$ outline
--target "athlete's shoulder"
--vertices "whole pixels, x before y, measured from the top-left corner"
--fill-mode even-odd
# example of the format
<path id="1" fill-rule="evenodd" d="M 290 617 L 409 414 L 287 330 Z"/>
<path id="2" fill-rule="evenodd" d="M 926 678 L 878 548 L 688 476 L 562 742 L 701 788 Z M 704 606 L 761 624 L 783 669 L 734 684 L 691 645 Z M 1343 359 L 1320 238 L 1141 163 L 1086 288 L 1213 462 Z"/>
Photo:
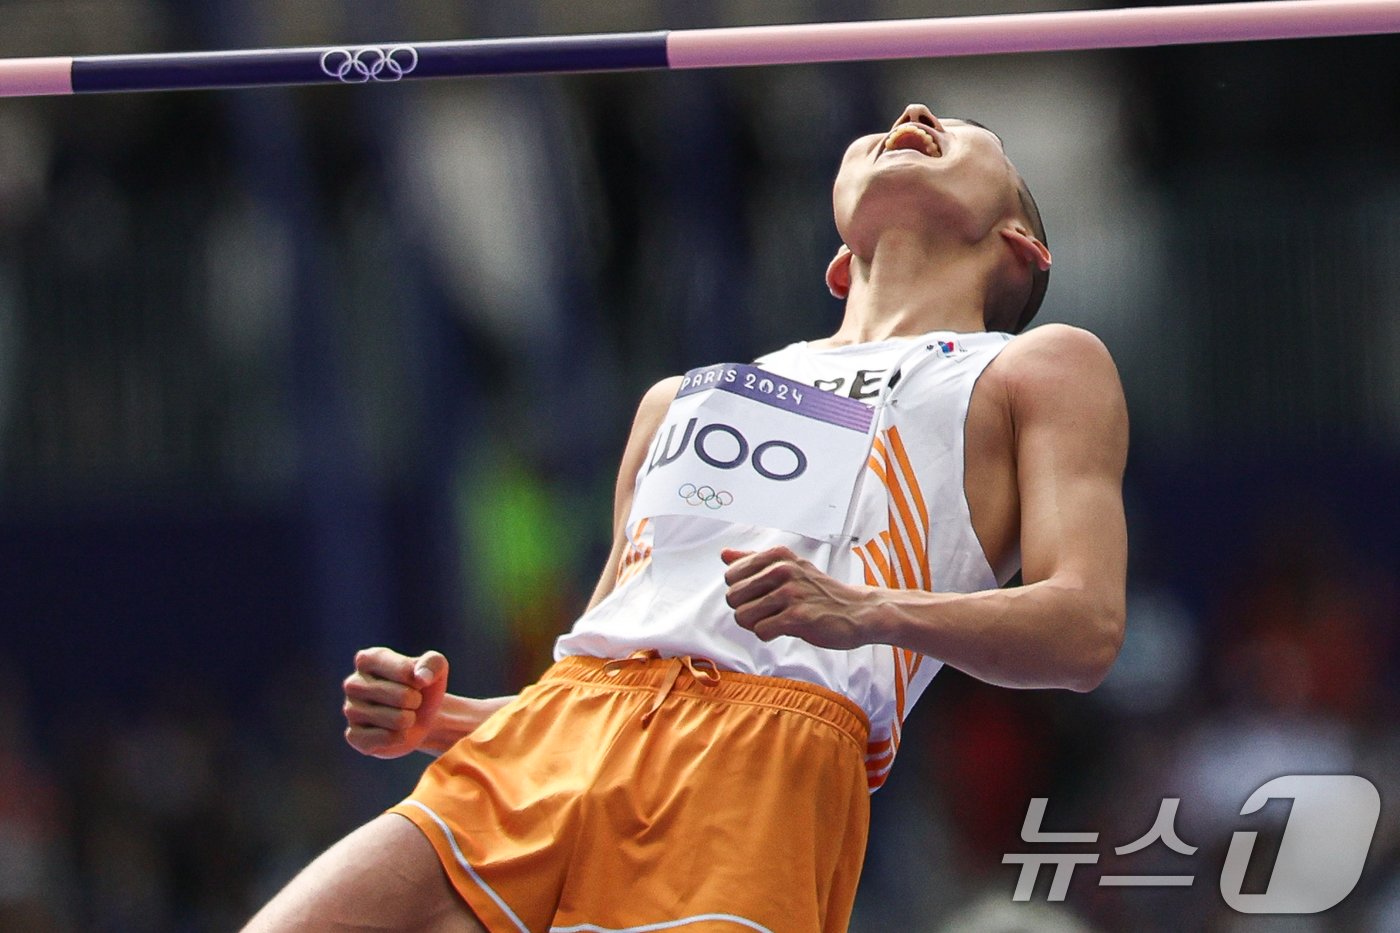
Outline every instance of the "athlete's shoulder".
<path id="1" fill-rule="evenodd" d="M 1010 340 L 995 362 L 994 368 L 1007 382 L 1009 387 L 1045 391 L 1058 391 L 1075 385 L 1082 391 L 1111 391 L 1115 394 L 1122 394 L 1116 367 L 1108 349 L 1101 339 L 1088 330 L 1061 323 L 1048 323 L 1032 329 Z"/>
<path id="2" fill-rule="evenodd" d="M 644 393 L 635 414 L 624 453 L 619 478 L 619 496 L 623 496 L 624 482 L 630 482 L 640 467 L 646 449 L 656 431 L 663 421 L 670 404 L 680 387 L 683 376 L 671 376 L 658 381 Z M 626 499 L 630 503 L 630 487 L 626 487 Z"/>
<path id="3" fill-rule="evenodd" d="M 1003 353 L 1008 359 L 1026 358 L 1032 360 L 1049 360 L 1063 363 L 1090 362 L 1097 360 L 1112 362 L 1107 348 L 1100 338 L 1086 329 L 1062 323 L 1047 323 L 1027 331 L 1011 339 Z"/>
<path id="4" fill-rule="evenodd" d="M 639 404 L 636 419 L 639 424 L 651 421 L 659 422 L 679 390 L 684 376 L 676 375 L 664 378 L 652 385 L 643 395 Z"/>
<path id="5" fill-rule="evenodd" d="M 1045 324 L 1012 339 L 993 365 L 1000 366 L 1010 416 L 1018 431 L 1037 425 L 1049 426 L 1068 442 L 1085 431 L 1091 432 L 1094 442 L 1101 442 L 1115 450 L 1126 447 L 1129 420 L 1119 375 L 1108 349 L 1099 338 L 1087 330 L 1062 324 Z"/>

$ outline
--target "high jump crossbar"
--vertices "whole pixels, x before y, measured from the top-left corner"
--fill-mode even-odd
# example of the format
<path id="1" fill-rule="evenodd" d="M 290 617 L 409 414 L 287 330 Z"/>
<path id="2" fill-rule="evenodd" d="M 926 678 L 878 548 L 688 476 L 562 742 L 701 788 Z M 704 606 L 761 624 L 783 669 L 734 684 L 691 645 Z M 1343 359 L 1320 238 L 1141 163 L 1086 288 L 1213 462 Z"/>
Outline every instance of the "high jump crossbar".
<path id="1" fill-rule="evenodd" d="M 286 85 L 386 83 L 414 79 L 520 74 L 603 72 L 656 69 L 688 69 L 1100 49 L 1400 33 L 1400 0 L 1264 0 L 1252 2 L 814 24 L 804 24 L 520 38 L 150 54 L 0 59 L 0 97 Z"/>

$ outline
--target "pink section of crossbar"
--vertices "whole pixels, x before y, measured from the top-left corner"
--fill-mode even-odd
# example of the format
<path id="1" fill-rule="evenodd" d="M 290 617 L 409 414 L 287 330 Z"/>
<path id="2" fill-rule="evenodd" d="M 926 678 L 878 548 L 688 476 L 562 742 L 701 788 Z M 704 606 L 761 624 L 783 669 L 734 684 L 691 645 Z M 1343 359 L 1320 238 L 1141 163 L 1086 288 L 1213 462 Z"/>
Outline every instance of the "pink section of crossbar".
<path id="1" fill-rule="evenodd" d="M 925 19 L 686 30 L 671 32 L 667 46 L 669 66 L 676 69 L 1092 49 L 1235 41 L 1355 35 L 1400 32 L 1400 0 L 1273 0 L 1266 2 L 956 17 Z"/>
<path id="2" fill-rule="evenodd" d="M 0 60 L 0 97 L 17 96 L 63 95 L 72 93 L 71 72 L 73 59 L 69 57 L 36 57 L 18 59 Z"/>

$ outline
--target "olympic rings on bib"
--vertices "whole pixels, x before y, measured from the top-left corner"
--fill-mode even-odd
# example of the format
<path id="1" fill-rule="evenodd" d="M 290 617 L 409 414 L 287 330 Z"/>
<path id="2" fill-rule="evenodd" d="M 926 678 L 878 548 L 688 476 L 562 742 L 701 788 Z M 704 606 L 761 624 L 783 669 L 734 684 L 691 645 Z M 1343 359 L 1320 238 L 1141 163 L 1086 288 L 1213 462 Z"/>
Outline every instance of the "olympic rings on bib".
<path id="1" fill-rule="evenodd" d="M 328 49 L 320 57 L 320 67 L 325 74 L 344 83 L 390 82 L 398 81 L 416 69 L 420 55 L 412 45 L 397 45 L 388 48 L 372 47 L 363 47 L 355 49 L 341 48 Z"/>
<path id="2" fill-rule="evenodd" d="M 685 483 L 678 490 L 678 494 L 689 506 L 696 506 L 703 505 L 712 510 L 717 510 L 733 503 L 734 499 L 733 495 L 727 491 L 718 491 L 707 485 L 697 486 L 692 483 Z"/>

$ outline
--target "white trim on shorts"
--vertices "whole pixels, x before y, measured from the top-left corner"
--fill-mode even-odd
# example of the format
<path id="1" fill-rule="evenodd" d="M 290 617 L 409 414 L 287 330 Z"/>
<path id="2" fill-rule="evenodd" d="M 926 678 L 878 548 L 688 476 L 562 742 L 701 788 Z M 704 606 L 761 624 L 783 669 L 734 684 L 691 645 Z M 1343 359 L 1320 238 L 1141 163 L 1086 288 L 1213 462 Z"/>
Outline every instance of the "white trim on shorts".
<path id="1" fill-rule="evenodd" d="M 708 913 L 674 920 L 621 928 L 610 928 L 588 923 L 565 927 L 550 927 L 550 933 L 646 933 L 650 931 L 669 930 L 690 924 L 711 921 L 728 922 L 761 933 L 774 933 L 768 928 L 758 923 L 736 915 L 724 913 Z"/>
<path id="2" fill-rule="evenodd" d="M 401 804 L 414 806 L 429 816 L 444 834 L 457 862 L 468 874 L 473 881 L 485 892 L 521 933 L 531 933 L 514 912 L 506 903 L 479 875 L 466 859 L 458 844 L 450 827 L 437 813 L 423 803 L 413 799 L 405 799 Z"/>

